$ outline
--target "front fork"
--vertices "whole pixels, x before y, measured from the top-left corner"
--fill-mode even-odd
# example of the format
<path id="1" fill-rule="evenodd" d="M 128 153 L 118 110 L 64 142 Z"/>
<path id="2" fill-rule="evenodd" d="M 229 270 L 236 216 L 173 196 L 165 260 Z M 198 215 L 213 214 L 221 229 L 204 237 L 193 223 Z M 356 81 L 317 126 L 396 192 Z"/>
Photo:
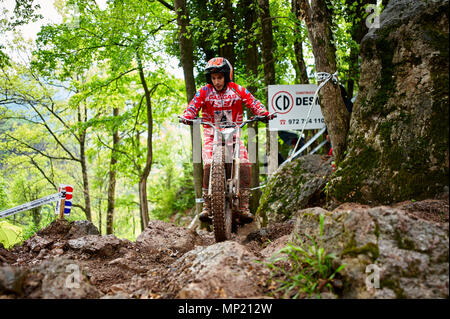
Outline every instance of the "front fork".
<path id="1" fill-rule="evenodd" d="M 233 155 L 232 171 L 232 175 L 231 173 L 232 178 L 229 179 L 229 188 L 231 191 L 232 201 L 233 205 L 232 206 L 234 211 L 238 212 L 240 204 L 239 205 L 240 199 L 240 159 L 239 154 L 240 144 L 239 140 L 237 140 L 235 146 L 235 150 Z"/>
<path id="2" fill-rule="evenodd" d="M 227 156 L 225 156 L 225 161 L 224 166 L 225 172 L 226 194 L 225 194 L 232 204 L 231 206 L 234 212 L 239 212 L 240 192 L 240 129 L 239 129 L 234 146 L 233 157 L 231 163 L 231 178 L 228 178 L 226 168 Z M 215 131 L 214 135 L 213 144 L 213 154 L 216 147 L 220 146 L 224 147 L 225 154 L 227 154 L 226 150 L 227 144 L 222 134 L 216 131 Z M 212 165 L 210 165 L 209 183 L 208 192 L 208 197 L 211 198 L 212 192 Z"/>
<path id="3" fill-rule="evenodd" d="M 227 181 L 228 183 L 228 194 L 230 194 L 231 200 L 232 205 L 231 205 L 234 212 L 239 212 L 240 202 L 240 134 L 241 132 L 239 128 L 236 135 L 236 139 L 234 144 L 234 148 L 232 161 L 231 176 Z"/>

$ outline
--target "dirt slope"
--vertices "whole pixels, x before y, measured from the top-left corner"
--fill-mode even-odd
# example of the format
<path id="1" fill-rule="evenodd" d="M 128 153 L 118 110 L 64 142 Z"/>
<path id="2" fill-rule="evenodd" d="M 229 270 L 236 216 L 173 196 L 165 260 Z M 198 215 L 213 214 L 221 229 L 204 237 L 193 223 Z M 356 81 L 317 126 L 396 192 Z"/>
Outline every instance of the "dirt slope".
<path id="1" fill-rule="evenodd" d="M 213 234 L 205 231 L 194 231 L 159 221 L 151 221 L 148 227 L 135 242 L 117 238 L 112 235 L 103 236 L 87 231 L 85 224 L 57 220 L 25 242 L 9 251 L 0 247 L 0 298 L 174 298 L 178 297 L 179 285 L 188 285 L 191 280 L 187 274 L 182 282 L 171 281 L 175 269 L 173 265 L 189 252 L 195 250 L 192 254 L 201 254 L 203 250 L 210 246 L 215 246 Z M 293 229 L 291 224 L 278 224 L 259 232 L 253 232 L 247 239 L 247 234 L 252 230 L 249 226 L 234 235 L 231 241 L 236 245 L 232 247 L 219 248 L 222 253 L 230 256 L 232 276 L 240 272 L 234 259 L 235 254 L 227 251 L 235 251 L 237 246 L 248 257 L 238 263 L 239 267 L 264 268 L 252 261 L 263 257 L 260 252 L 268 242 L 288 233 Z M 261 287 L 256 293 L 263 296 L 271 290 L 263 285 L 268 274 L 262 270 Z M 212 292 L 207 295 L 202 295 L 203 298 L 224 296 L 225 292 Z M 61 280 L 60 287 L 47 287 L 50 281 Z M 48 272 L 61 273 L 58 279 L 48 277 Z M 247 294 L 255 296 L 255 292 L 240 291 L 241 298 Z M 77 289 L 71 288 L 71 284 L 81 285 L 80 292 L 74 293 Z M 216 270 L 212 269 L 206 276 L 213 277 Z M 213 247 L 210 251 L 215 256 L 219 255 Z M 80 277 L 75 278 L 79 269 Z M 213 261 L 205 259 L 206 264 Z M 244 282 L 249 280 L 245 275 Z"/>
<path id="2" fill-rule="evenodd" d="M 135 242 L 117 238 L 113 235 L 101 236 L 93 225 L 85 221 L 70 222 L 57 220 L 22 244 L 9 251 L 0 246 L 0 298 L 264 298 L 271 297 L 280 298 L 280 294 L 275 293 L 276 285 L 269 280 L 270 274 L 268 268 L 258 261 L 265 261 L 286 244 L 294 226 L 294 220 L 273 224 L 266 228 L 257 229 L 252 225 L 239 230 L 230 241 L 215 244 L 213 234 L 202 230 L 193 231 L 173 224 L 160 221 L 151 221 L 148 226 Z M 448 224 L 448 198 L 422 201 L 414 203 L 408 202 L 399 203 L 394 207 L 402 209 L 415 218 Z M 345 205 L 339 208 L 345 209 Z"/>

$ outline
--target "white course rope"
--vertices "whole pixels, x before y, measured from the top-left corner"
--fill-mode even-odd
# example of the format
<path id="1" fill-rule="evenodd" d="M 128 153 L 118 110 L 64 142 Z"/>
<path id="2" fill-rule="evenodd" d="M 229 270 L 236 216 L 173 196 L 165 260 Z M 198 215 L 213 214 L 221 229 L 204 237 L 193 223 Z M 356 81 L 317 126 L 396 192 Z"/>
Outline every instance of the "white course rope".
<path id="1" fill-rule="evenodd" d="M 338 83 L 337 72 L 337 70 L 334 74 L 330 74 L 326 72 L 320 72 L 316 73 L 316 76 L 317 82 L 322 82 L 318 87 L 316 91 L 305 121 L 296 144 L 294 148 L 295 151 L 303 135 L 304 130 L 309 119 L 312 108 L 317 98 L 319 90 L 331 79 L 334 85 Z M 296 152 L 292 152 L 290 156 L 285 160 L 287 161 L 291 159 L 291 158 L 295 153 Z"/>
<path id="2" fill-rule="evenodd" d="M 262 188 L 266 187 L 266 184 L 264 184 L 257 187 L 251 188 L 250 187 L 250 191 L 256 190 Z"/>

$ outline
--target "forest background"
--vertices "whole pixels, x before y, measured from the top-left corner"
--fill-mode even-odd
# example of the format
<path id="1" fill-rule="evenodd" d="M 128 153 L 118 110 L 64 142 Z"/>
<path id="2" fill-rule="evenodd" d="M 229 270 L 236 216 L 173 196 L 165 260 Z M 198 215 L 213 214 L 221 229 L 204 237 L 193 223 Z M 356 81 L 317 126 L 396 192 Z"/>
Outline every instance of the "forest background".
<path id="1" fill-rule="evenodd" d="M 372 0 L 202 0 L 168 0 L 122 1 L 66 0 L 45 1 L 17 0 L 0 0 L 0 174 L 0 211 L 55 193 L 60 183 L 74 186 L 72 210 L 69 220 L 86 219 L 94 223 L 102 234 L 115 234 L 118 238 L 136 239 L 151 218 L 184 224 L 192 218 L 196 209 L 195 198 L 199 197 L 198 168 L 192 162 L 192 128 L 179 124 L 177 119 L 196 90 L 204 84 L 203 67 L 213 56 L 225 56 L 234 66 L 235 82 L 247 88 L 267 106 L 267 85 L 314 83 L 317 63 L 309 35 L 307 7 L 318 12 L 323 10 L 329 14 L 331 35 L 323 41 L 333 48 L 334 54 L 331 58 L 350 99 L 358 92 L 359 66 L 359 43 L 383 7 L 383 3 Z M 23 227 L 26 239 L 56 218 L 53 205 L 46 205 L 5 218 L 10 222 Z M 254 164 L 252 187 L 264 183 L 266 127 L 260 124 L 252 127 L 258 132 L 259 163 Z M 35 39 L 27 39 L 20 31 L 22 27 L 44 19 L 51 4 L 60 16 L 60 22 L 42 23 Z M 281 154 L 285 156 L 290 148 L 279 138 Z M 253 194 L 253 210 L 258 204 L 258 194 Z"/>

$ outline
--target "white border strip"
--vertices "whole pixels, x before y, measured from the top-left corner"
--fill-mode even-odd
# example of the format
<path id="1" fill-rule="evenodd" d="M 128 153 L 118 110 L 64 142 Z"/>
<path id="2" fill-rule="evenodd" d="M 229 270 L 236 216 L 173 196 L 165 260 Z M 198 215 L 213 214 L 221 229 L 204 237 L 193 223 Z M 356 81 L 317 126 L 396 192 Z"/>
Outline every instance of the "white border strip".
<path id="1" fill-rule="evenodd" d="M 43 198 L 35 200 L 31 202 L 23 204 L 19 206 L 0 212 L 0 218 L 4 218 L 4 217 L 18 213 L 24 211 L 32 209 L 36 207 L 41 206 L 48 203 L 59 200 L 59 199 L 63 198 L 63 194 L 59 192 L 52 195 L 47 196 Z"/>

